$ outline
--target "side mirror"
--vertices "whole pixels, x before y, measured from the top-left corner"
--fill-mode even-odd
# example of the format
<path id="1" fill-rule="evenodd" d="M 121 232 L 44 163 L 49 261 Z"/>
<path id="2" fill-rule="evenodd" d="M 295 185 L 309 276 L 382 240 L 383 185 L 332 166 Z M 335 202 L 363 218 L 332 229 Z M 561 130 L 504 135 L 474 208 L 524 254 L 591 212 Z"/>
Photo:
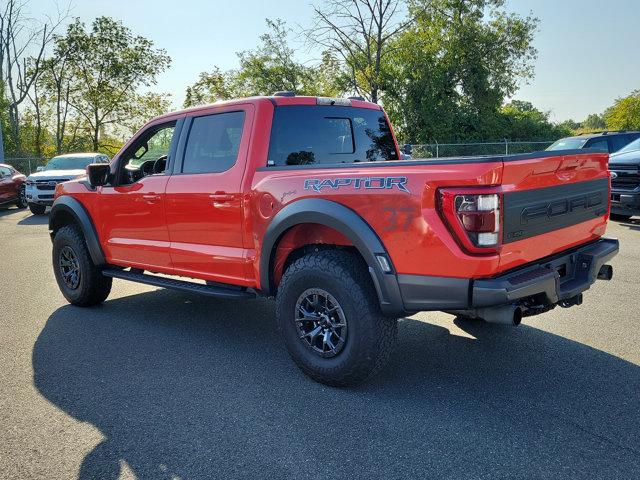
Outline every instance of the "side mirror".
<path id="1" fill-rule="evenodd" d="M 109 179 L 110 171 L 110 165 L 102 163 L 88 164 L 86 168 L 87 175 L 89 182 L 92 187 L 103 186 L 107 184 Z"/>
<path id="2" fill-rule="evenodd" d="M 39 166 L 36 168 L 36 172 L 39 172 L 44 171 L 45 167 L 43 166 Z"/>
<path id="3" fill-rule="evenodd" d="M 410 155 L 412 154 L 413 146 L 410 144 L 404 144 L 402 148 L 402 152 L 408 155 Z"/>

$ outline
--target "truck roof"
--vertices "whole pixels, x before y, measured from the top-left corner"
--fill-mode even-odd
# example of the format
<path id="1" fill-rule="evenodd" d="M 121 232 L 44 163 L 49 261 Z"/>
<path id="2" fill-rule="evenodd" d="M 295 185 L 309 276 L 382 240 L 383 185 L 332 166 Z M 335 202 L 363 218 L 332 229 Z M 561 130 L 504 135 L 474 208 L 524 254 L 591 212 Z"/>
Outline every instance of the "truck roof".
<path id="1" fill-rule="evenodd" d="M 633 130 L 620 130 L 618 131 L 612 130 L 608 131 L 603 131 L 583 133 L 565 138 L 591 138 L 605 136 L 623 135 L 628 134 L 634 134 L 640 132 Z"/>
<path id="2" fill-rule="evenodd" d="M 354 98 L 342 98 L 310 96 L 299 96 L 293 95 L 289 96 L 275 95 L 270 96 L 258 96 L 235 99 L 217 102 L 170 112 L 154 118 L 153 120 L 172 117 L 183 114 L 188 114 L 209 109 L 213 106 L 230 106 L 249 103 L 254 104 L 269 102 L 275 106 L 304 105 L 326 105 L 347 106 L 380 110 L 383 108 L 380 105 L 367 101 Z"/>

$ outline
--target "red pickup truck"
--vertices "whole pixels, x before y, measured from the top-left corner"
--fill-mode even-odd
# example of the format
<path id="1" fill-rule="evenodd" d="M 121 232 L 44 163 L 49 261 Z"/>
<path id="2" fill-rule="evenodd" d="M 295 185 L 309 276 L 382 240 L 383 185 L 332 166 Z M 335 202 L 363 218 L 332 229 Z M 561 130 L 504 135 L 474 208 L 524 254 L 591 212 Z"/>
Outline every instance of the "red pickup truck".
<path id="1" fill-rule="evenodd" d="M 613 269 L 605 263 L 618 252 L 618 240 L 602 238 L 608 221 L 610 184 L 607 154 L 589 150 L 542 152 L 521 155 L 402 160 L 391 125 L 381 106 L 359 100 L 274 95 L 226 102 L 167 114 L 148 122 L 108 164 L 89 165 L 86 178 L 58 184 L 49 223 L 53 245 L 53 267 L 61 291 L 70 303 L 82 306 L 98 304 L 108 297 L 113 277 L 235 300 L 261 295 L 275 297 L 278 323 L 292 358 L 303 371 L 317 381 L 338 386 L 362 382 L 381 368 L 389 356 L 397 333 L 397 318 L 420 311 L 439 310 L 493 322 L 518 325 L 523 317 L 582 303 L 582 293 L 598 279 L 611 279 Z"/>

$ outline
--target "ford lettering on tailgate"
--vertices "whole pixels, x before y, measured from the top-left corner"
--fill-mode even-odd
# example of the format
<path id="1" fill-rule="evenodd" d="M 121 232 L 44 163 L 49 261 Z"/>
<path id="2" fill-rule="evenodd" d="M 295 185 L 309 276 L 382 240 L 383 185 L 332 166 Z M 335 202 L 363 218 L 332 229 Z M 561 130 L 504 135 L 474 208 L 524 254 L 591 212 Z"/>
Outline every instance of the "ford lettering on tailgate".
<path id="1" fill-rule="evenodd" d="M 608 189 L 608 178 L 540 189 L 512 192 L 504 194 L 504 235 L 503 242 L 507 243 L 538 235 L 577 224 L 604 215 L 607 209 Z"/>

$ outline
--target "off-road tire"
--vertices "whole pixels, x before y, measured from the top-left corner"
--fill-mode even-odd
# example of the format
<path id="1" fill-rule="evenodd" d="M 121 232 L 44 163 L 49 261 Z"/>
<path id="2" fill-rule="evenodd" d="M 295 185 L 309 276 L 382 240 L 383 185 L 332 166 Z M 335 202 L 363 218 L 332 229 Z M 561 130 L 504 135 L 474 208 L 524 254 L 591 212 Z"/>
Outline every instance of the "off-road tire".
<path id="1" fill-rule="evenodd" d="M 18 199 L 15 202 L 16 207 L 20 209 L 22 209 L 27 208 L 28 204 L 28 203 L 25 196 L 25 187 L 26 186 L 22 185 L 19 195 Z"/>
<path id="2" fill-rule="evenodd" d="M 44 214 L 46 210 L 46 206 L 44 205 L 37 204 L 33 203 L 29 203 L 28 206 L 33 215 L 40 215 Z"/>
<path id="3" fill-rule="evenodd" d="M 377 296 L 365 263 L 359 256 L 347 251 L 326 249 L 310 253 L 294 261 L 286 270 L 281 280 L 276 297 L 276 312 L 278 324 L 291 357 L 301 370 L 315 381 L 332 386 L 344 387 L 358 384 L 372 377 L 384 367 L 392 352 L 397 339 L 397 319 L 384 316 L 380 309 Z M 341 351 L 331 358 L 323 358 L 301 339 L 295 321 L 297 309 L 296 304 L 303 293 L 316 287 L 327 292 L 337 300 L 345 315 L 348 329 L 346 339 Z"/>
<path id="4" fill-rule="evenodd" d="M 69 225 L 61 228 L 56 232 L 53 242 L 52 262 L 57 283 L 63 295 L 71 304 L 83 307 L 93 306 L 102 303 L 109 295 L 112 284 L 112 278 L 104 276 L 99 268 L 93 263 L 87 247 L 85 239 L 79 227 L 75 225 Z M 61 255 L 63 251 L 68 252 L 70 248 L 77 262 L 79 273 L 79 281 L 76 288 L 72 288 L 65 282 L 60 264 Z"/>

